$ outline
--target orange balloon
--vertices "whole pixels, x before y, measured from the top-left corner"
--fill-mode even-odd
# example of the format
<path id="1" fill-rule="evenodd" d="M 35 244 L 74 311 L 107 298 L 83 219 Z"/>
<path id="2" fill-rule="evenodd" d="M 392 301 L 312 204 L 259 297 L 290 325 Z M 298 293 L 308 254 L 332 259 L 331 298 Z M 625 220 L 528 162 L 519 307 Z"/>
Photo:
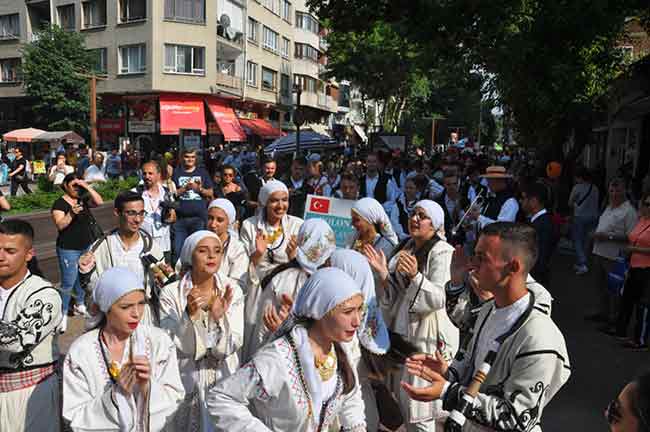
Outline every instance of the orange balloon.
<path id="1" fill-rule="evenodd" d="M 551 179 L 559 178 L 562 172 L 562 165 L 558 162 L 554 161 L 547 164 L 546 170 L 547 176 Z"/>

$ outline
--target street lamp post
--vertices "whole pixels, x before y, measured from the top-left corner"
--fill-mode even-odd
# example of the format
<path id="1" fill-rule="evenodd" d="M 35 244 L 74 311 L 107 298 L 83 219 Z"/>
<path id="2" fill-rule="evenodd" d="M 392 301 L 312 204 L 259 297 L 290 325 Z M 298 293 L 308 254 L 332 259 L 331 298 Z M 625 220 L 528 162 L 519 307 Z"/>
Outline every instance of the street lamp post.
<path id="1" fill-rule="evenodd" d="M 296 102 L 296 106 L 294 110 L 293 121 L 296 128 L 296 149 L 295 154 L 297 157 L 300 153 L 300 128 L 304 122 L 301 107 L 301 102 L 302 86 L 299 84 L 294 84 L 293 89 L 297 96 Z"/>

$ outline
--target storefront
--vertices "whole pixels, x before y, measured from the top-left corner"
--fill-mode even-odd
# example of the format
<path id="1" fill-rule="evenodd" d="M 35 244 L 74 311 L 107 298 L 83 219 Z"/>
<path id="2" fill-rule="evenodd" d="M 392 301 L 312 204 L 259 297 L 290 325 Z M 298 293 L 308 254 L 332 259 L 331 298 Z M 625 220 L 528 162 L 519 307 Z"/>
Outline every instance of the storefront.
<path id="1" fill-rule="evenodd" d="M 126 97 L 128 110 L 128 141 L 122 140 L 120 147 L 124 149 L 128 143 L 134 148 L 147 156 L 153 151 L 160 152 L 162 149 L 157 140 L 157 106 L 158 99 L 156 95 L 145 95 L 143 96 L 130 96 Z"/>
<path id="2" fill-rule="evenodd" d="M 202 157 L 206 137 L 207 129 L 205 118 L 204 100 L 202 96 L 190 95 L 161 94 L 159 103 L 160 109 L 160 131 L 161 139 L 169 145 L 165 146 L 166 150 L 175 149 L 181 151 L 184 149 L 194 149 L 198 151 L 198 156 Z"/>
<path id="3" fill-rule="evenodd" d="M 98 140 L 98 149 L 106 151 L 119 146 L 120 138 L 125 136 L 126 128 L 126 109 L 124 100 L 121 96 L 113 95 L 101 95 L 101 118 L 97 120 Z"/>
<path id="4" fill-rule="evenodd" d="M 241 143 L 247 141 L 247 137 L 232 107 L 230 106 L 228 101 L 213 97 L 207 97 L 206 101 L 211 117 L 212 121 L 208 123 L 208 145 L 216 147 L 220 144 L 235 142 Z"/>

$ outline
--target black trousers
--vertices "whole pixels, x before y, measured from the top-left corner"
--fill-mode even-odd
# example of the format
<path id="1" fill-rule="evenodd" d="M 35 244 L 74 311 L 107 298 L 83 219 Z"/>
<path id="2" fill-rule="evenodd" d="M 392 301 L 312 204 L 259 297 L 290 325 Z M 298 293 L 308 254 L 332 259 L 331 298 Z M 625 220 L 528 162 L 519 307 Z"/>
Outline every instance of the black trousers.
<path id="1" fill-rule="evenodd" d="M 647 284 L 650 283 L 650 268 L 630 268 L 629 272 L 625 285 L 618 313 L 616 329 L 617 335 L 622 336 L 626 336 L 628 326 L 636 306 L 636 320 L 634 328 L 634 340 L 641 344 L 648 344 L 648 332 L 650 329 L 650 311 L 647 306 L 640 304 L 639 300 Z"/>
<path id="2" fill-rule="evenodd" d="M 27 194 L 29 194 L 33 192 L 29 189 L 28 182 L 27 178 L 25 177 L 23 181 L 18 181 L 13 179 L 11 180 L 10 193 L 11 197 L 15 196 L 19 186 L 22 187 L 23 191 Z"/>

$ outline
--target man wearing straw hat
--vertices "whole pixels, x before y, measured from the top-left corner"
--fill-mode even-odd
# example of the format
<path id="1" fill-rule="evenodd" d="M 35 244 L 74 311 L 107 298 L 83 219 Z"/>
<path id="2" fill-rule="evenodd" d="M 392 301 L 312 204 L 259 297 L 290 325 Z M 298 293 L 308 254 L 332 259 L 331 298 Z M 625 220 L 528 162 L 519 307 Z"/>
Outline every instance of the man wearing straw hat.
<path id="1" fill-rule="evenodd" d="M 478 221 L 479 229 L 497 221 L 514 222 L 519 210 L 519 205 L 509 184 L 509 180 L 513 177 L 506 172 L 506 168 L 499 166 L 491 166 L 486 169 L 486 173 L 482 177 L 487 180 L 490 191 L 487 198 L 487 204 L 482 210 L 477 207 L 470 209 L 468 219 Z"/>

